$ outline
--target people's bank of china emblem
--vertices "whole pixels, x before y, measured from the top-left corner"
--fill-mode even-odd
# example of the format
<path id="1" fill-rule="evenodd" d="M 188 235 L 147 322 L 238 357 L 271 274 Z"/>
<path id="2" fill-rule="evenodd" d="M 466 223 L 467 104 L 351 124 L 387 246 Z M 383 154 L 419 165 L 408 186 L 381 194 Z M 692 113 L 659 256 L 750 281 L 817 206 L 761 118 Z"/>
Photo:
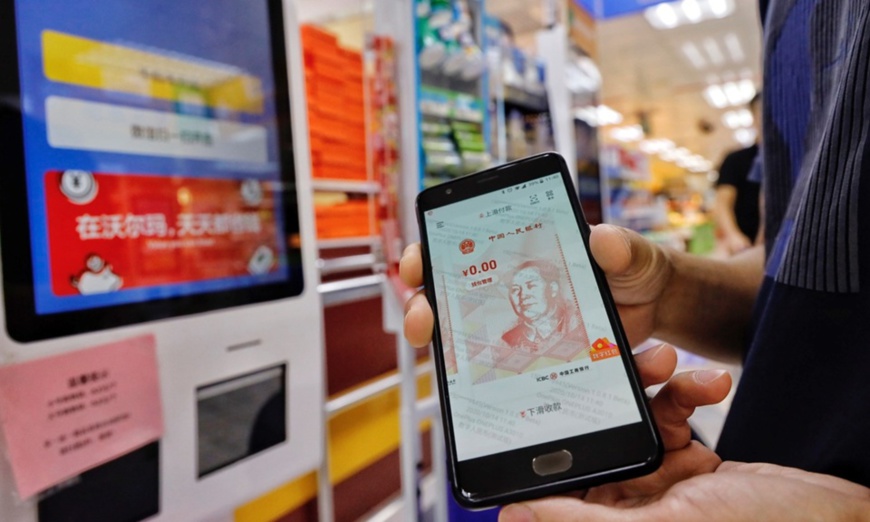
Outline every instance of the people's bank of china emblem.
<path id="1" fill-rule="evenodd" d="M 474 251 L 475 245 L 474 241 L 470 239 L 466 239 L 461 241 L 459 245 L 460 250 L 464 255 L 472 253 Z"/>

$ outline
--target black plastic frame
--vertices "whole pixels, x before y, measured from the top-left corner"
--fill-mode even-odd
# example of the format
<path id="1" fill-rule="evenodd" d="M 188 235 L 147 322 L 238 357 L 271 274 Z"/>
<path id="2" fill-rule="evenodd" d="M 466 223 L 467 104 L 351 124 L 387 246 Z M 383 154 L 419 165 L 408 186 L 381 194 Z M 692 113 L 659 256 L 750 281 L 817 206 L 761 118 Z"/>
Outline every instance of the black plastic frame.
<path id="1" fill-rule="evenodd" d="M 268 401 L 261 406 L 261 410 L 252 427 L 252 431 L 258 429 L 258 422 L 270 422 L 275 419 L 262 419 L 259 417 L 277 412 L 281 417 L 283 431 L 279 440 L 273 440 L 269 445 L 253 448 L 250 441 L 245 454 L 210 468 L 202 469 L 197 461 L 197 479 L 201 480 L 213 474 L 233 465 L 256 456 L 265 451 L 288 441 L 290 433 L 287 406 L 289 402 L 289 385 L 288 381 L 289 369 L 287 361 L 281 363 L 210 382 L 197 386 L 194 393 L 196 398 L 197 432 L 197 455 L 200 451 L 199 410 L 201 400 L 197 397 L 200 392 L 210 388 L 274 370 L 280 370 L 281 389 L 274 402 Z"/>
<path id="2" fill-rule="evenodd" d="M 440 326 L 437 310 L 424 212 L 556 173 L 561 174 L 587 253 L 590 230 L 576 196 L 566 163 L 560 155 L 550 152 L 523 159 L 457 179 L 425 190 L 418 195 L 416 205 L 422 248 L 426 294 L 435 314 L 433 337 L 436 372 L 449 459 L 448 470 L 455 499 L 462 505 L 473 509 L 530 499 L 645 475 L 657 469 L 663 457 L 663 445 L 648 404 L 629 346 L 604 274 L 590 254 L 591 265 L 612 327 L 620 350 L 621 356 L 642 420 L 638 423 L 463 461 L 457 459 Z M 531 464 L 534 457 L 565 449 L 574 454 L 574 465 L 567 471 L 543 477 L 535 474 Z"/>
<path id="3" fill-rule="evenodd" d="M 28 227 L 30 210 L 27 203 L 27 193 L 18 55 L 15 0 L 0 3 L 0 140 L 2 144 L 4 173 L 0 178 L 0 247 L 7 331 L 10 337 L 19 342 L 29 342 L 168 318 L 281 299 L 300 295 L 304 289 L 301 249 L 294 237 L 298 237 L 299 223 L 287 63 L 283 13 L 281 0 L 266 0 L 269 11 L 280 163 L 286 256 L 289 272 L 288 281 L 222 291 L 200 293 L 148 301 L 50 314 L 36 314 L 33 278 L 31 240 Z"/>

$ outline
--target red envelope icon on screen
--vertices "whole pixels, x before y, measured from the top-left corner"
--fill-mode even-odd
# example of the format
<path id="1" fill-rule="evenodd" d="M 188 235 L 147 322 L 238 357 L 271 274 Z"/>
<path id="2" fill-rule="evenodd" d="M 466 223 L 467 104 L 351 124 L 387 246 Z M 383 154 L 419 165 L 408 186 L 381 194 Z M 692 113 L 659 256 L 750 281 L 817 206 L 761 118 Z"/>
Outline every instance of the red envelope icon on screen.
<path id="1" fill-rule="evenodd" d="M 618 356 L 620 354 L 618 346 L 605 337 L 606 338 L 600 338 L 593 342 L 590 352 L 590 355 L 592 362 Z"/>
<path id="2" fill-rule="evenodd" d="M 459 247 L 462 254 L 469 254 L 473 252 L 475 248 L 475 242 L 470 239 L 466 239 L 461 241 Z"/>

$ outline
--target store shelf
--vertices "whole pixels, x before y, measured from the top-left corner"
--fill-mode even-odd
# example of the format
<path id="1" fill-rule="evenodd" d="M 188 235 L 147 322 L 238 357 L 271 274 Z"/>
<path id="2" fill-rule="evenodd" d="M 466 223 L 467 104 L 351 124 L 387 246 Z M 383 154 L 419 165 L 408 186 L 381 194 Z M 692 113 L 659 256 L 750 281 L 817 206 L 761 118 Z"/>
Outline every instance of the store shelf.
<path id="1" fill-rule="evenodd" d="M 396 388 L 401 384 L 401 375 L 398 373 L 392 373 L 359 388 L 332 398 L 326 403 L 326 411 L 328 416 L 332 417 L 341 412 L 354 406 L 358 405 L 368 399 Z M 434 365 L 429 359 L 416 366 L 415 373 L 417 377 L 433 372 Z M 426 405 L 433 403 L 437 406 L 437 399 L 434 395 L 421 400 L 420 403 Z"/>
<path id="2" fill-rule="evenodd" d="M 548 104 L 547 97 L 545 93 L 540 94 L 529 92 L 513 86 L 506 86 L 505 91 L 504 104 L 511 105 L 529 112 L 548 112 Z"/>
<path id="3" fill-rule="evenodd" d="M 366 247 L 370 247 L 375 245 L 381 241 L 380 236 L 362 236 L 358 237 L 325 239 L 318 240 L 317 244 L 319 249 L 336 249 L 343 248 Z"/>
<path id="4" fill-rule="evenodd" d="M 318 293 L 321 295 L 324 307 L 339 305 L 373 298 L 382 295 L 384 279 L 383 275 L 376 274 L 376 275 L 365 276 L 318 284 Z"/>
<path id="5" fill-rule="evenodd" d="M 318 265 L 321 275 L 329 275 L 355 271 L 362 270 L 373 270 L 378 263 L 377 256 L 371 253 L 327 259 L 318 259 Z"/>
<path id="6" fill-rule="evenodd" d="M 370 194 L 377 194 L 380 190 L 380 186 L 374 182 L 338 180 L 316 179 L 312 179 L 312 186 L 315 191 L 323 191 Z"/>

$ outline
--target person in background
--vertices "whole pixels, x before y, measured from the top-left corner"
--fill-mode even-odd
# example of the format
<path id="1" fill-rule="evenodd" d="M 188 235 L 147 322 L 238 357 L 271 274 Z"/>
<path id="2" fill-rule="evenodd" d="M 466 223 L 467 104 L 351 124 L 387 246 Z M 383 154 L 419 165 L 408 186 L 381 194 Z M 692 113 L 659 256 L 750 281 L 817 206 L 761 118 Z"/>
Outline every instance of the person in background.
<path id="1" fill-rule="evenodd" d="M 752 146 L 727 153 L 719 169 L 719 177 L 716 183 L 715 201 L 713 212 L 715 223 L 722 242 L 728 254 L 734 254 L 752 246 L 759 232 L 760 216 L 759 206 L 760 184 L 750 176 L 759 154 L 758 139 Z M 749 105 L 759 140 L 761 135 L 760 128 L 761 115 L 760 104 L 760 92 L 754 96 Z"/>
<path id="2" fill-rule="evenodd" d="M 870 164 L 870 53 L 870 3 L 865 0 L 760 0 L 760 11 L 765 30 L 763 124 L 764 243 L 725 259 L 705 258 L 663 248 L 632 231 L 609 225 L 594 226 L 589 239 L 592 254 L 605 273 L 632 346 L 653 336 L 714 359 L 743 361 L 743 372 L 715 451 L 692 440 L 687 420 L 696 407 L 721 401 L 732 385 L 726 371 L 708 370 L 675 374 L 675 350 L 663 345 L 636 355 L 639 374 L 644 385 L 666 383 L 649 401 L 667 452 L 658 471 L 637 479 L 604 485 L 571 497 L 555 497 L 507 506 L 499 513 L 501 522 L 646 521 L 870 521 L 870 383 Z M 405 334 L 412 345 L 426 344 L 431 338 L 434 318 L 424 294 L 416 294 L 406 305 Z M 403 279 L 412 286 L 423 284 L 420 245 L 409 245 L 401 264 Z"/>

